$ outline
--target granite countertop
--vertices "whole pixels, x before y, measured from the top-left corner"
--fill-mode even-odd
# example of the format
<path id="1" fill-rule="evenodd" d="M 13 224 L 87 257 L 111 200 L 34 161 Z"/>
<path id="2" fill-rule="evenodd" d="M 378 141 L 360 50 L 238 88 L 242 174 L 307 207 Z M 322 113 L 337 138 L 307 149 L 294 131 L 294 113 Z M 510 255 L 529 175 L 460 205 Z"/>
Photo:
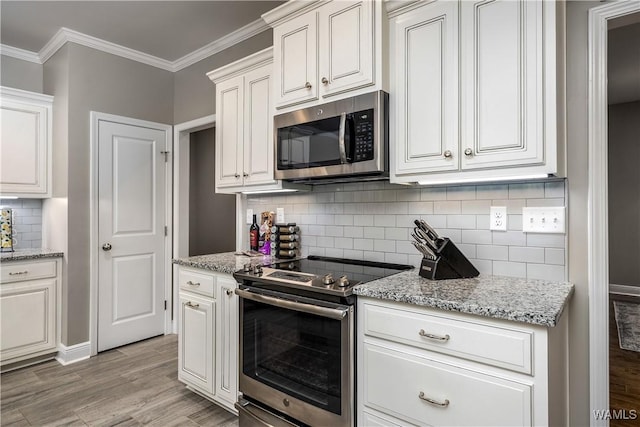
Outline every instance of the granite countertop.
<path id="1" fill-rule="evenodd" d="M 13 261 L 33 260 L 35 259 L 63 257 L 64 253 L 60 251 L 49 249 L 42 248 L 44 249 L 17 249 L 13 252 L 2 252 L 0 255 L 0 262 Z"/>
<path id="2" fill-rule="evenodd" d="M 251 257 L 244 255 L 236 255 L 236 251 L 223 253 L 195 256 L 185 258 L 173 259 L 173 263 L 184 266 L 203 269 L 222 273 L 231 274 L 240 269 L 247 263 L 254 265 L 264 265 L 272 262 L 272 256 L 266 256 Z"/>
<path id="3" fill-rule="evenodd" d="M 429 280 L 419 276 L 417 270 L 411 270 L 356 286 L 353 291 L 356 295 L 406 303 L 440 309 L 552 327 L 556 325 L 574 290 L 574 285 L 566 282 L 554 282 L 488 275 L 481 275 L 472 279 Z"/>

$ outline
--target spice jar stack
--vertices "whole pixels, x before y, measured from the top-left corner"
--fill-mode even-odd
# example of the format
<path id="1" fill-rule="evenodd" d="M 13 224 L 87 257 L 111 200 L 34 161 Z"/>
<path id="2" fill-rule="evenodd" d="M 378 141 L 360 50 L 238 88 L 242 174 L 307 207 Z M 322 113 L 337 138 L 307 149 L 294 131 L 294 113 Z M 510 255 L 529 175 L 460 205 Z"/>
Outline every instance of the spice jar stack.
<path id="1" fill-rule="evenodd" d="M 299 242 L 299 227 L 294 223 L 289 223 L 285 224 L 275 224 L 271 229 L 271 254 L 279 258 L 294 258 L 298 256 Z"/>

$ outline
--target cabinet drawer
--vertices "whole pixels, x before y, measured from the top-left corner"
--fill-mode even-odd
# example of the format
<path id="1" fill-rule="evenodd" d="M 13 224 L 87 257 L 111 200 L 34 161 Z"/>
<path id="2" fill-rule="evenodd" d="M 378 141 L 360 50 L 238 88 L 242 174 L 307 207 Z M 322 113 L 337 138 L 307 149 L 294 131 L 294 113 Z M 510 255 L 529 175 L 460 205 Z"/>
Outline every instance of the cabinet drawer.
<path id="1" fill-rule="evenodd" d="M 497 326 L 491 326 L 429 314 L 366 303 L 364 315 L 364 333 L 367 335 L 471 360 L 528 374 L 532 374 L 532 350 L 533 334 L 529 332 Z"/>
<path id="2" fill-rule="evenodd" d="M 179 271 L 178 278 L 180 289 L 208 296 L 216 299 L 215 282 L 215 276 L 206 274 L 195 270 L 181 268 Z"/>
<path id="3" fill-rule="evenodd" d="M 525 384 L 459 367 L 438 362 L 432 360 L 370 344 L 364 344 L 364 365 L 362 375 L 364 375 L 364 405 L 417 425 L 529 426 L 532 422 L 532 385 Z"/>
<path id="4" fill-rule="evenodd" d="M 57 273 L 55 260 L 47 260 L 49 261 L 44 261 L 24 263 L 3 263 L 0 269 L 0 281 L 4 283 L 31 280 L 44 278 L 55 277 Z"/>

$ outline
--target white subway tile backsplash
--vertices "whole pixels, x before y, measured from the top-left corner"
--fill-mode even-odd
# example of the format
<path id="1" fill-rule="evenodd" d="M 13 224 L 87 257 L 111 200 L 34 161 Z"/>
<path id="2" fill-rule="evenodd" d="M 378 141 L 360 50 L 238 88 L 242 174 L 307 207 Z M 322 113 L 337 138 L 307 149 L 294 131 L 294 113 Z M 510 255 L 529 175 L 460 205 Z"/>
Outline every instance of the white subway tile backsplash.
<path id="1" fill-rule="evenodd" d="M 410 188 L 381 182 L 340 184 L 315 187 L 311 193 L 271 197 L 249 196 L 247 205 L 255 211 L 273 210 L 277 207 L 285 207 L 288 221 L 298 222 L 301 227 L 302 254 L 334 256 L 385 262 L 409 263 L 418 266 L 423 256 L 410 244 L 415 219 L 423 219 L 432 225 L 441 236 L 450 238 L 483 274 L 490 274 L 563 280 L 565 276 L 565 235 L 522 233 L 522 208 L 526 206 L 565 206 L 565 181 L 558 182 L 444 186 L 421 188 Z M 508 231 L 489 231 L 489 211 L 491 206 L 506 206 L 508 214 Z M 27 224 L 25 213 L 16 225 L 24 233 L 35 233 L 41 230 L 40 224 Z M 31 215 L 42 207 L 19 204 L 15 209 L 23 209 Z"/>
<path id="2" fill-rule="evenodd" d="M 12 235 L 15 240 L 14 249 L 42 248 L 42 200 L 38 199 L 2 199 L 0 202 L 1 207 L 11 208 L 13 213 L 13 222 Z"/>

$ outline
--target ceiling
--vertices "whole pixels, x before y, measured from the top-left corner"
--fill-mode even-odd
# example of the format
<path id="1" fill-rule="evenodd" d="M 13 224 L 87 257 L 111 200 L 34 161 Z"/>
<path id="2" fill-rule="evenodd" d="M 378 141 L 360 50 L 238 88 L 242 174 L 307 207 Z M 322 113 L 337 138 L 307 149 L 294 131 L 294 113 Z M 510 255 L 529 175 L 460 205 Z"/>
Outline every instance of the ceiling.
<path id="1" fill-rule="evenodd" d="M 285 1 L 93 1 L 21 1 L 1 0 L 0 5 L 0 44 L 38 53 L 59 30 L 63 27 L 169 61 L 175 61 L 260 18 L 261 14 L 278 6 Z"/>

